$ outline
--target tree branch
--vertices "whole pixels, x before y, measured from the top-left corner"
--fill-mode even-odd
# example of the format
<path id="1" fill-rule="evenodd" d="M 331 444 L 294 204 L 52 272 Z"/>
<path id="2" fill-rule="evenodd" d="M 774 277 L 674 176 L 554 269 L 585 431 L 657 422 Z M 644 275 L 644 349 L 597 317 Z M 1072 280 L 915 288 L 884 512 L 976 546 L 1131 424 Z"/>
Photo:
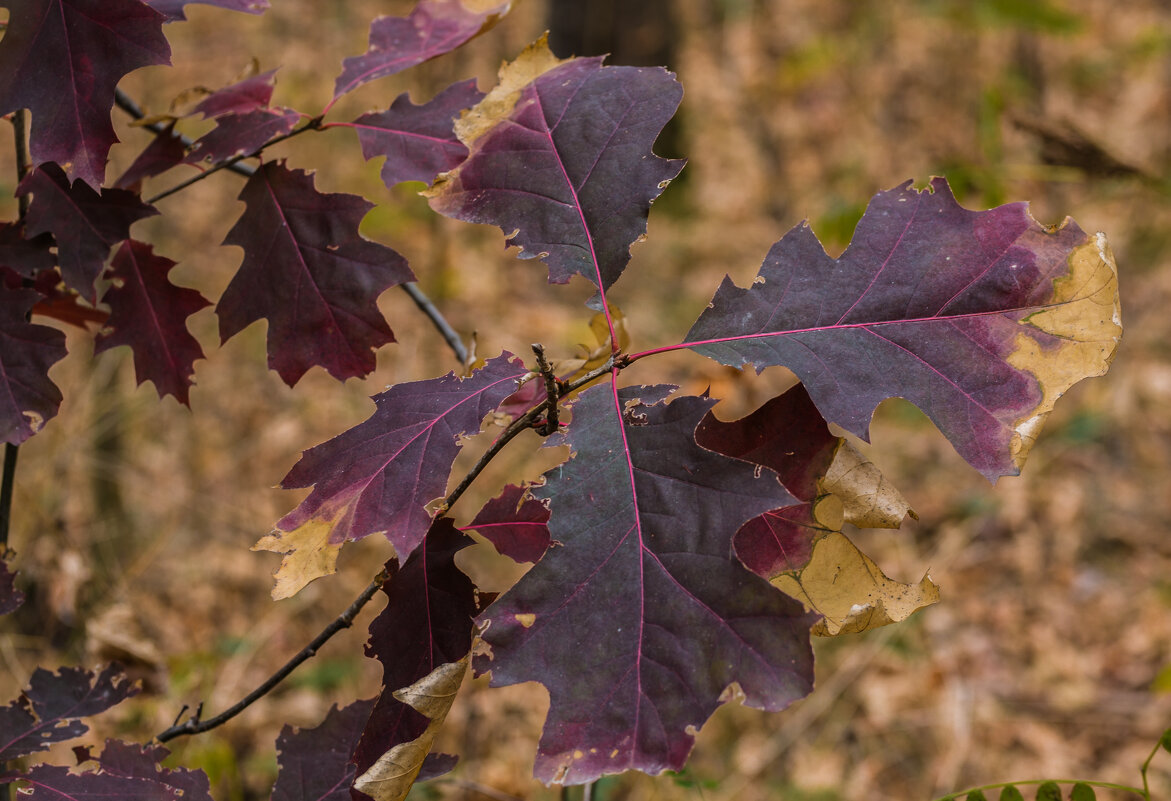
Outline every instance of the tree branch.
<path id="1" fill-rule="evenodd" d="M 457 360 L 463 365 L 467 364 L 468 352 L 459 335 L 450 325 L 428 297 L 414 282 L 399 285 L 431 321 L 452 350 Z M 202 173 L 151 198 L 147 202 L 151 204 L 174 193 L 219 170 L 225 169 L 249 178 L 256 172 L 254 167 L 240 163 L 246 156 L 241 155 L 223 162 Z M 139 121 L 145 117 L 145 112 L 137 103 L 120 89 L 115 90 L 115 104 L 133 118 Z M 262 148 L 309 129 L 311 125 L 265 143 Z M 142 126 L 156 133 L 162 132 L 166 126 L 156 122 Z M 313 120 L 312 128 L 318 130 L 323 129 L 322 120 L 319 116 Z M 184 135 L 179 135 L 182 142 L 187 147 L 194 145 L 194 140 Z M 20 199 L 27 204 L 28 195 Z"/>
<path id="2" fill-rule="evenodd" d="M 115 89 L 115 104 L 135 120 L 142 120 L 146 114 L 136 102 L 120 89 Z M 256 171 L 251 166 L 237 163 L 226 166 L 226 169 L 249 178 Z M 151 122 L 141 126 L 157 134 L 165 131 L 167 126 L 158 122 Z M 177 134 L 184 146 L 189 148 L 195 144 L 194 140 L 184 134 Z"/>
<path id="3" fill-rule="evenodd" d="M 357 614 L 387 580 L 388 574 L 384 570 L 379 572 L 349 607 L 317 635 L 314 640 L 254 690 L 226 711 L 207 720 L 200 720 L 201 707 L 184 722 L 173 725 L 155 737 L 160 743 L 182 736 L 202 733 L 219 726 L 231 719 L 274 688 L 302 663 L 312 657 L 323 644 L 342 629 L 349 628 Z M 525 429 L 533 427 L 536 420 L 551 404 L 551 399 L 547 398 L 511 424 L 477 462 L 461 482 L 442 502 L 436 515 L 443 514 L 458 500 L 475 479 L 508 442 Z M 614 369 L 614 360 L 612 356 L 605 364 L 565 386 L 562 396 L 582 387 Z"/>
<path id="4" fill-rule="evenodd" d="M 389 577 L 384 569 L 379 572 L 349 607 L 328 625 L 301 651 L 244 698 L 227 710 L 207 720 L 201 720 L 199 711 L 182 723 L 170 727 L 154 738 L 161 743 L 180 736 L 198 734 L 217 727 L 234 717 L 270 691 L 296 669 L 299 665 L 315 655 L 320 647 L 338 632 L 351 626 L 358 613 L 371 599 Z"/>
<path id="5" fill-rule="evenodd" d="M 230 168 L 245 159 L 257 156 L 265 149 L 276 144 L 312 130 L 319 130 L 322 122 L 322 117 L 315 117 L 302 126 L 287 133 L 274 137 L 249 153 L 238 155 L 217 163 L 208 169 L 159 193 L 144 201 L 149 205 L 153 205 L 158 201 L 178 192 L 204 179 L 221 170 Z M 255 172 L 254 169 L 249 175 Z"/>
<path id="6" fill-rule="evenodd" d="M 560 396 L 556 378 L 550 365 L 545 357 L 544 349 L 542 345 L 535 343 L 531 346 L 535 354 L 539 371 L 544 381 L 547 399 L 549 403 L 545 422 L 538 430 L 544 437 L 558 431 L 558 409 L 557 402 Z"/>
<path id="7" fill-rule="evenodd" d="M 416 305 L 431 321 L 434 326 L 441 334 L 462 366 L 466 366 L 469 355 L 467 349 L 458 333 L 453 329 L 427 295 L 413 281 L 398 286 L 409 295 Z"/>

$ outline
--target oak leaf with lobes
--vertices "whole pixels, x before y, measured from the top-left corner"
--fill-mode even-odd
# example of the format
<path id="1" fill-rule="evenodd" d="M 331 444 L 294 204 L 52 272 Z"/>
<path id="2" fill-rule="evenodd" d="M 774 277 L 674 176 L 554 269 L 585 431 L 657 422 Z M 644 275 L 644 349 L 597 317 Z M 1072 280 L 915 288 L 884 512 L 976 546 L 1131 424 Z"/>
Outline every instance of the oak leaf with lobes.
<path id="1" fill-rule="evenodd" d="M 103 185 L 108 151 L 117 140 L 110 119 L 116 88 L 123 76 L 143 66 L 170 64 L 170 49 L 162 30 L 164 15 L 138 0 L 29 0 L 5 3 L 11 14 L 0 46 L 0 115 L 26 107 L 31 113 L 30 151 L 34 166 L 53 161 L 63 166 L 70 180 L 79 179 L 95 189 Z"/>
<path id="2" fill-rule="evenodd" d="M 155 208 L 142 202 L 138 195 L 125 190 L 105 188 L 98 192 L 82 182 L 71 182 L 57 164 L 50 164 L 38 168 L 23 179 L 17 189 L 18 198 L 32 193 L 26 223 L 28 236 L 51 233 L 57 243 L 60 268 L 65 283 L 92 303 L 96 297 L 94 282 L 102 272 L 112 247 L 129 238 L 132 223 L 159 213 Z"/>
<path id="3" fill-rule="evenodd" d="M 61 392 L 48 376 L 49 368 L 66 355 L 65 335 L 57 329 L 29 322 L 27 318 L 30 311 L 43 296 L 31 289 L 11 289 L 0 279 L 0 439 L 7 443 L 18 445 L 41 429 L 46 422 L 57 414 L 62 400 Z"/>
<path id="4" fill-rule="evenodd" d="M 967 461 L 991 480 L 1018 473 L 1054 401 L 1079 379 L 1103 374 L 1112 360 L 1121 332 L 1116 268 L 1104 235 L 1088 236 L 1070 219 L 1055 229 L 1039 225 L 1021 202 L 977 213 L 960 208 L 943 178 L 935 178 L 927 190 L 916 191 L 907 184 L 875 196 L 858 225 L 851 244 L 838 260 L 829 257 L 806 225 L 796 227 L 772 247 L 752 287 L 740 289 L 726 279 L 684 340 L 693 349 L 727 365 L 784 366 L 796 373 L 826 419 L 865 439 L 876 404 L 889 397 L 903 397 L 923 409 Z"/>
<path id="5" fill-rule="evenodd" d="M 468 150 L 457 138 L 453 129 L 454 121 L 464 109 L 471 107 L 483 97 L 473 79 L 451 85 L 428 103 L 414 105 L 406 93 L 398 96 L 387 111 L 364 114 L 347 125 L 357 133 L 364 157 L 368 160 L 381 156 L 386 157 L 380 173 L 388 188 L 404 181 L 415 180 L 430 184 L 437 174 L 455 167 L 466 157 Z"/>
<path id="6" fill-rule="evenodd" d="M 239 196 L 248 206 L 223 243 L 243 247 L 244 261 L 215 308 L 220 321 L 221 341 L 226 341 L 254 321 L 264 318 L 268 321 L 269 366 L 291 387 L 313 366 L 322 366 L 338 380 L 367 375 L 376 367 L 374 349 L 395 340 L 375 301 L 386 288 L 414 279 L 404 259 L 389 248 L 366 239 L 358 233 L 358 224 L 373 204 L 355 195 L 321 193 L 315 189 L 312 176 L 301 170 L 290 170 L 281 162 L 267 162 L 250 178 Z"/>
<path id="7" fill-rule="evenodd" d="M 461 436 L 478 433 L 482 422 L 516 387 L 516 381 L 528 371 L 521 362 L 508 353 L 492 359 L 466 379 L 452 373 L 440 378 L 398 384 L 373 397 L 377 408 L 370 418 L 336 437 L 305 452 L 280 485 L 286 489 L 313 487 L 313 491 L 300 505 L 277 523 L 277 530 L 253 547 L 288 554 L 278 571 L 274 598 L 289 597 L 315 578 L 332 573 L 342 544 L 382 532 L 396 549 L 400 559 L 406 559 L 421 542 L 432 521 L 426 505 L 443 496 L 452 465 L 461 448 Z"/>
<path id="8" fill-rule="evenodd" d="M 844 521 L 862 528 L 898 528 L 907 515 L 916 516 L 900 493 L 845 439 L 833 435 L 800 383 L 739 420 L 724 423 L 709 411 L 696 430 L 696 443 L 711 450 L 775 470 L 782 484 L 801 503 L 770 511 L 745 523 L 735 535 L 734 547 L 738 557 L 752 571 L 770 580 L 779 573 L 802 569 L 809 560 L 814 542 L 828 532 L 838 531 Z"/>
<path id="9" fill-rule="evenodd" d="M 548 266 L 550 283 L 564 283 L 577 273 L 605 291 L 618 279 L 630 259 L 630 246 L 645 233 L 650 205 L 682 168 L 683 161 L 662 159 L 651 152 L 652 145 L 681 100 L 682 90 L 672 74 L 661 68 L 603 67 L 601 58 L 556 59 L 542 39 L 500 70 L 499 85 L 456 123 L 456 133 L 471 153 L 461 165 L 440 177 L 426 194 L 434 210 L 460 220 L 497 225 L 509 235 L 508 244 L 521 247 L 521 258 L 541 258 Z"/>
<path id="10" fill-rule="evenodd" d="M 152 380 L 160 397 L 169 394 L 187 406 L 194 361 L 203 357 L 200 345 L 185 327 L 187 317 L 210 304 L 198 291 L 173 285 L 167 277 L 175 262 L 155 254 L 149 244 L 128 240 L 117 250 L 107 274 L 112 283 L 102 299 L 112 308 L 107 328 L 98 335 L 94 349 L 95 355 L 118 345 L 128 345 L 133 351 L 137 382 Z"/>
<path id="11" fill-rule="evenodd" d="M 652 773 L 681 768 L 693 744 L 695 732 L 727 697 L 728 687 L 737 683 L 750 707 L 777 710 L 806 695 L 813 686 L 809 628 L 816 618 L 743 567 L 732 554 L 731 539 L 737 528 L 754 515 L 796 502 L 770 472 L 697 446 L 692 432 L 715 400 L 685 396 L 665 405 L 670 387 L 631 387 L 617 390 L 609 383 L 585 390 L 576 402 L 568 432 L 550 437 L 551 446 L 568 444 L 575 453 L 569 462 L 546 473 L 546 485 L 530 489 L 533 496 L 550 501 L 550 536 L 559 543 L 483 614 L 483 638 L 491 653 L 474 661 L 477 672 L 491 672 L 493 687 L 538 680 L 550 691 L 550 707 L 534 770 L 543 782 L 580 783 L 632 768 Z"/>
<path id="12" fill-rule="evenodd" d="M 382 585 L 388 604 L 371 624 L 366 654 L 381 661 L 383 689 L 352 755 L 358 774 L 354 787 L 378 801 L 403 801 L 421 768 L 466 672 L 474 631 L 473 620 L 478 610 L 476 590 L 470 579 L 458 569 L 453 557 L 473 541 L 458 531 L 448 518 L 438 516 L 419 547 L 396 573 L 389 563 L 389 579 Z"/>
<path id="13" fill-rule="evenodd" d="M 421 0 L 407 17 L 378 17 L 371 23 L 368 48 L 366 54 L 345 59 L 342 73 L 335 81 L 334 103 L 341 96 L 372 80 L 391 75 L 451 51 L 494 25 L 510 8 L 511 0 Z"/>

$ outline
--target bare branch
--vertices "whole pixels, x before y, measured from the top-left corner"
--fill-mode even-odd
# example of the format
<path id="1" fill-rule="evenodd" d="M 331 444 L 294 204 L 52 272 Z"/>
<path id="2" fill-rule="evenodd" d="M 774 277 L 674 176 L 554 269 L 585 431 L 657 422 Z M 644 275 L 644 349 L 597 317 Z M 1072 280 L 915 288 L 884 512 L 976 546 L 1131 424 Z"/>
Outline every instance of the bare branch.
<path id="1" fill-rule="evenodd" d="M 299 665 L 315 655 L 322 645 L 340 631 L 350 627 L 358 613 L 382 586 L 389 577 L 384 569 L 379 573 L 346 610 L 329 624 L 301 651 L 244 698 L 227 710 L 205 721 L 200 719 L 201 705 L 195 714 L 182 723 L 170 727 L 154 738 L 161 743 L 180 736 L 198 734 L 217 727 L 234 717 L 270 691 L 296 669 Z"/>

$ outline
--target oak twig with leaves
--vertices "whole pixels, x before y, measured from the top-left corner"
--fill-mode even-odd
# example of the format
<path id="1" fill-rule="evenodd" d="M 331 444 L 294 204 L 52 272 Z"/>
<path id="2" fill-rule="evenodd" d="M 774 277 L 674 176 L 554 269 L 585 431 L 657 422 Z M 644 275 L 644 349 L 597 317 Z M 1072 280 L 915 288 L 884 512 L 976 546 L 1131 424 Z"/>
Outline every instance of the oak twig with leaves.
<path id="1" fill-rule="evenodd" d="M 450 52 L 491 27 L 508 11 L 509 2 L 422 0 L 407 17 L 374 20 L 367 53 L 345 60 L 331 100 L 316 115 L 271 105 L 273 72 L 257 74 L 204 97 L 190 112 L 216 122 L 198 141 L 176 132 L 182 118 L 151 124 L 152 139 L 125 174 L 106 184 L 112 104 L 141 117 L 141 108 L 115 88 L 126 72 L 170 60 L 163 24 L 182 20 L 185 0 L 9 0 L 10 20 L 0 46 L 0 113 L 31 112 L 30 167 L 16 190 L 28 211 L 0 228 L 0 428 L 10 450 L 51 423 L 63 398 L 46 373 L 66 353 L 63 333 L 29 317 L 102 322 L 94 353 L 129 345 L 138 379 L 186 404 L 200 347 L 185 320 L 211 301 L 167 278 L 175 262 L 130 235 L 134 222 L 162 212 L 153 205 L 218 172 L 241 174 L 246 209 L 224 241 L 244 250 L 243 262 L 215 306 L 223 341 L 262 318 L 268 324 L 268 364 L 291 387 L 315 366 L 340 380 L 372 373 L 376 350 L 395 339 L 374 301 L 387 287 L 404 286 L 464 365 L 468 353 L 397 252 L 359 236 L 357 224 L 373 204 L 355 195 L 320 193 L 311 174 L 265 158 L 266 148 L 291 136 L 353 128 L 365 159 L 383 157 L 383 182 L 426 181 L 431 209 L 456 219 L 499 226 L 522 257 L 542 260 L 554 285 L 578 275 L 593 284 L 603 347 L 577 364 L 550 359 L 538 343 L 532 365 L 504 352 L 467 374 L 399 383 L 374 396 L 376 411 L 362 424 L 306 451 L 280 485 L 311 490 L 254 548 L 285 554 L 272 595 L 283 599 L 331 572 L 345 543 L 383 535 L 397 551 L 359 598 L 277 674 L 226 713 L 180 719 L 156 740 L 208 731 L 238 713 L 309 657 L 379 591 L 387 598 L 365 650 L 383 665 L 382 695 L 330 711 L 319 728 L 281 733 L 276 797 L 403 799 L 413 782 L 449 770 L 456 758 L 429 752 L 469 665 L 497 686 L 537 680 L 552 702 L 534 765 L 539 780 L 574 785 L 630 769 L 655 773 L 683 768 L 698 730 L 735 687 L 747 706 L 778 711 L 813 690 L 811 632 L 827 637 L 896 622 L 939 598 L 931 579 L 907 586 L 890 580 L 840 532 L 843 525 L 897 527 L 912 509 L 847 439 L 830 434 L 829 421 L 864 440 L 877 403 L 898 396 L 919 405 L 970 464 L 990 480 L 1019 472 L 1056 400 L 1076 381 L 1105 373 L 1121 336 L 1116 271 L 1107 240 L 1070 222 L 1047 229 L 1020 202 L 985 211 L 965 211 L 939 177 L 920 189 L 907 183 L 875 196 L 842 257 L 830 258 L 806 224 L 776 242 L 748 289 L 725 280 L 681 342 L 632 351 L 611 298 L 655 200 L 685 165 L 655 156 L 651 147 L 683 98 L 675 77 L 664 69 L 605 66 L 600 58 L 559 59 L 539 40 L 501 69 L 498 84 L 485 95 L 472 80 L 454 84 L 419 106 L 403 94 L 385 110 L 342 122 L 327 120 L 336 100 L 361 85 Z M 85 731 L 78 718 L 99 713 L 135 694 L 115 670 L 34 673 L 24 696 L 0 711 L 0 762 L 24 757 Z M 201 772 L 158 768 L 166 749 L 110 741 L 84 774 L 44 765 L 0 774 L 39 793 L 206 798 L 209 784 Z M 713 397 L 675 396 L 676 386 L 635 384 L 639 361 L 684 348 L 733 367 L 787 366 L 802 382 L 739 421 L 718 420 Z M 511 438 L 530 427 L 573 455 L 534 486 L 508 485 L 461 531 L 446 514 Z M 483 597 L 453 561 L 475 530 L 504 556 L 534 566 L 500 598 Z M 490 417 L 508 425 L 451 494 L 443 495 L 462 442 Z M 207 169 L 142 201 L 141 184 L 185 163 Z M 20 604 L 11 570 L 0 562 L 0 613 Z M 234 11 L 262 12 L 264 0 L 202 0 Z"/>

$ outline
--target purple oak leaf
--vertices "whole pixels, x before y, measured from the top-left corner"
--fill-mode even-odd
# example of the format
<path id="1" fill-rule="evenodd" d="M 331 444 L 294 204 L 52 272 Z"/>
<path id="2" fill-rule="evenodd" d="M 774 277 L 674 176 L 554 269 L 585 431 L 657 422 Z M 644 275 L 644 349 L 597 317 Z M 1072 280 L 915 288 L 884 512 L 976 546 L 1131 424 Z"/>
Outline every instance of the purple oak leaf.
<path id="1" fill-rule="evenodd" d="M 426 506 L 443 495 L 453 462 L 462 447 L 461 436 L 478 432 L 482 422 L 516 386 L 516 381 L 527 372 L 523 364 L 505 352 L 465 379 L 452 374 L 439 378 L 399 384 L 373 397 L 377 408 L 370 418 L 340 435 L 305 452 L 280 485 L 286 489 L 313 487 L 313 491 L 300 505 L 277 523 L 277 531 L 255 547 L 290 554 L 277 572 L 277 597 L 288 597 L 316 577 L 333 572 L 333 563 L 342 544 L 381 531 L 404 559 L 419 545 L 432 520 Z"/>
<path id="2" fill-rule="evenodd" d="M 30 150 L 34 166 L 53 161 L 63 166 L 70 179 L 80 179 L 96 190 L 103 184 L 108 151 L 117 140 L 110 119 L 116 86 L 124 75 L 143 66 L 170 63 L 170 48 L 161 30 L 165 17 L 138 0 L 26 0 L 9 4 L 10 16 L 7 29 L 0 43 L 0 115 L 27 107 L 32 115 Z"/>
<path id="3" fill-rule="evenodd" d="M 115 740 L 107 740 L 101 756 L 96 759 L 102 771 L 98 774 L 84 774 L 91 780 L 84 785 L 86 790 L 105 781 L 107 776 L 138 780 L 143 784 L 140 797 L 145 799 L 168 798 L 184 801 L 211 801 L 208 776 L 203 771 L 180 768 L 166 769 L 161 767 L 161 763 L 170 754 L 169 750 L 159 745 L 144 745 L 127 743 Z"/>
<path id="4" fill-rule="evenodd" d="M 243 264 L 226 289 L 217 307 L 222 341 L 226 341 L 255 320 L 268 319 L 269 366 L 291 387 L 313 366 L 322 366 L 338 380 L 367 375 L 376 367 L 374 350 L 395 338 L 376 305 L 377 297 L 386 289 L 414 278 L 404 259 L 391 249 L 359 236 L 359 221 L 373 204 L 355 195 L 320 193 L 315 189 L 312 176 L 301 170 L 290 170 L 281 162 L 268 162 L 250 178 L 239 196 L 248 206 L 223 243 L 242 247 L 245 254 Z"/>
<path id="5" fill-rule="evenodd" d="M 143 180 L 160 174 L 183 162 L 187 154 L 187 150 L 181 136 L 173 132 L 173 123 L 158 133 L 127 170 L 114 183 L 115 188 L 137 192 Z"/>
<path id="6" fill-rule="evenodd" d="M 271 797 L 272 801 L 349 801 L 350 789 L 356 774 L 351 756 L 375 703 L 374 699 L 357 701 L 343 708 L 332 707 L 321 724 L 315 728 L 297 729 L 288 725 L 284 725 L 276 743 L 278 754 L 278 773 Z"/>
<path id="7" fill-rule="evenodd" d="M 508 244 L 521 247 L 521 258 L 543 258 L 549 269 L 549 282 L 564 283 L 577 273 L 605 291 L 617 280 L 629 261 L 631 244 L 645 234 L 650 205 L 684 164 L 653 156 L 651 146 L 679 104 L 683 91 L 672 75 L 662 68 L 603 67 L 601 57 L 558 61 L 541 40 L 500 72 L 500 85 L 456 125 L 456 131 L 471 153 L 459 167 L 439 177 L 427 195 L 434 210 L 465 221 L 498 225 L 509 234 Z"/>
<path id="8" fill-rule="evenodd" d="M 829 471 L 842 440 L 832 434 L 802 385 L 798 384 L 744 418 L 731 422 L 720 421 L 710 411 L 696 428 L 695 437 L 698 444 L 711 450 L 770 468 L 799 503 L 780 509 L 771 510 L 745 523 L 737 532 L 733 541 L 736 554 L 748 569 L 768 579 L 781 572 L 800 569 L 808 563 L 814 541 L 825 533 L 826 528 L 814 515 L 814 503 L 823 492 L 818 483 Z"/>
<path id="9" fill-rule="evenodd" d="M 276 70 L 274 69 L 247 78 L 211 93 L 192 109 L 191 114 L 202 114 L 205 119 L 217 117 L 228 114 L 243 114 L 268 107 L 274 88 Z"/>
<path id="10" fill-rule="evenodd" d="M 511 1 L 491 5 L 480 0 L 421 0 L 407 17 L 378 17 L 371 24 L 368 50 L 364 55 L 344 59 L 342 72 L 336 80 L 333 100 L 373 80 L 391 75 L 451 51 L 492 26 L 508 11 Z"/>
<path id="11" fill-rule="evenodd" d="M 449 518 L 438 517 L 420 546 L 383 587 L 388 605 L 372 623 L 365 654 L 383 663 L 382 692 L 353 754 L 358 774 L 354 789 L 364 792 L 378 786 L 382 797 L 395 797 L 387 791 L 387 782 L 396 782 L 405 792 L 420 769 L 466 671 L 474 630 L 473 622 L 477 609 L 475 585 L 455 566 L 454 555 L 473 541 L 455 528 Z M 422 686 L 428 686 L 427 696 L 441 701 L 436 708 L 418 702 Z"/>
<path id="12" fill-rule="evenodd" d="M 535 774 L 545 782 L 579 783 L 632 768 L 651 773 L 683 767 L 696 731 L 726 698 L 729 686 L 738 683 L 749 706 L 776 711 L 809 693 L 813 680 L 809 628 L 815 617 L 746 569 L 732 556 L 731 536 L 748 518 L 795 502 L 770 472 L 757 476 L 753 465 L 698 447 L 692 433 L 715 400 L 687 396 L 664 405 L 670 387 L 615 388 L 605 384 L 582 392 L 567 433 L 551 437 L 552 445 L 568 444 L 575 454 L 570 461 L 546 474 L 547 483 L 531 492 L 551 502 L 550 534 L 558 543 L 481 617 L 490 654 L 475 660 L 477 672 L 491 671 L 493 686 L 539 680 L 550 692 L 550 708 L 536 761 Z"/>
<path id="13" fill-rule="evenodd" d="M 100 713 L 137 693 L 137 688 L 123 677 L 120 667 L 108 666 L 100 675 L 78 668 L 61 667 L 55 674 L 41 668 L 34 672 L 27 690 L 9 706 L 0 708 L 0 761 L 12 760 L 47 749 L 51 744 L 75 738 L 85 733 L 89 728 L 78 719 Z"/>
<path id="14" fill-rule="evenodd" d="M 55 244 L 52 236 L 44 233 L 26 239 L 23 225 L 19 223 L 0 223 L 0 267 L 7 267 L 19 275 L 28 278 L 32 278 L 39 274 L 52 269 L 56 266 L 57 260 L 51 249 Z"/>
<path id="15" fill-rule="evenodd" d="M 458 763 L 459 759 L 457 755 L 433 752 L 428 754 L 424 761 L 414 782 L 418 783 L 432 780 L 451 772 Z"/>
<path id="16" fill-rule="evenodd" d="M 420 181 L 430 184 L 440 172 L 454 168 L 467 156 L 468 150 L 457 138 L 453 129 L 453 121 L 462 111 L 476 104 L 483 96 L 472 79 L 450 86 L 428 103 L 415 106 L 406 93 L 400 94 L 387 111 L 364 114 L 349 124 L 356 131 L 365 160 L 386 157 L 381 172 L 382 179 L 388 188 L 405 181 Z"/>
<path id="17" fill-rule="evenodd" d="M 824 417 L 865 439 L 876 404 L 889 397 L 903 397 L 923 409 L 967 461 L 991 480 L 1018 472 L 1056 398 L 1080 379 L 1104 373 L 1115 351 L 1120 334 L 1116 269 L 1104 235 L 1088 236 L 1069 220 L 1054 229 L 1037 224 L 1022 202 L 976 213 L 959 207 L 943 178 L 935 178 L 929 190 L 917 191 L 908 183 L 875 196 L 859 224 L 851 244 L 838 260 L 828 256 L 806 224 L 796 227 L 772 247 L 752 286 L 741 290 L 727 278 L 686 337 L 685 344 L 725 365 L 786 366 L 798 375 Z"/>
<path id="18" fill-rule="evenodd" d="M 204 160 L 219 162 L 240 155 L 248 155 L 257 151 L 272 139 L 290 132 L 301 117 L 300 112 L 285 108 L 259 109 L 241 114 L 227 114 L 217 119 L 217 127 L 196 141 L 191 152 L 183 159 L 187 163 L 195 164 Z"/>
<path id="19" fill-rule="evenodd" d="M 36 169 L 21 182 L 16 191 L 18 197 L 31 193 L 32 197 L 26 221 L 28 235 L 51 232 L 57 243 L 59 264 L 64 282 L 92 303 L 96 298 L 94 282 L 104 269 L 110 248 L 129 237 L 130 226 L 135 222 L 158 213 L 156 209 L 146 204 L 134 193 L 119 189 L 103 188 L 100 195 L 82 181 L 71 183 L 58 165 L 50 164 Z"/>
<path id="20" fill-rule="evenodd" d="M 269 8 L 269 0 L 142 0 L 148 5 L 166 16 L 166 22 L 182 21 L 186 20 L 184 6 L 194 4 L 202 4 L 252 14 L 260 14 Z"/>
<path id="21" fill-rule="evenodd" d="M 518 562 L 537 562 L 550 546 L 548 523 L 550 515 L 549 508 L 539 501 L 526 494 L 526 487 L 508 484 L 500 495 L 485 504 L 465 529 L 474 529 L 494 546 L 498 552 Z"/>
<path id="22" fill-rule="evenodd" d="M 65 335 L 56 329 L 28 322 L 27 315 L 42 296 L 32 289 L 11 289 L 0 282 L 0 437 L 4 442 L 18 445 L 41 429 L 46 422 L 57 414 L 62 400 L 61 392 L 48 377 L 49 368 L 66 355 Z"/>
<path id="23" fill-rule="evenodd" d="M 186 318 L 210 304 L 198 291 L 176 286 L 169 281 L 168 274 L 176 262 L 154 254 L 151 245 L 128 239 L 116 252 L 106 276 L 112 283 L 102 299 L 112 309 L 106 327 L 96 338 L 94 355 L 124 344 L 132 349 L 138 383 L 152 380 L 160 396 L 170 394 L 185 405 L 189 405 L 189 388 L 193 382 L 193 361 L 204 357 L 199 344 L 187 330 Z"/>

